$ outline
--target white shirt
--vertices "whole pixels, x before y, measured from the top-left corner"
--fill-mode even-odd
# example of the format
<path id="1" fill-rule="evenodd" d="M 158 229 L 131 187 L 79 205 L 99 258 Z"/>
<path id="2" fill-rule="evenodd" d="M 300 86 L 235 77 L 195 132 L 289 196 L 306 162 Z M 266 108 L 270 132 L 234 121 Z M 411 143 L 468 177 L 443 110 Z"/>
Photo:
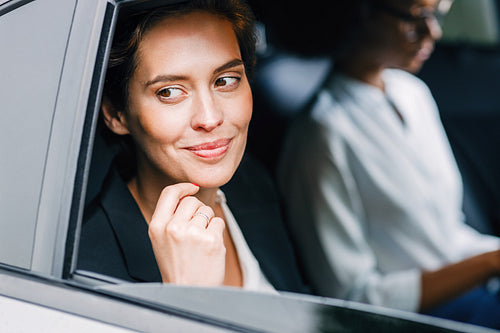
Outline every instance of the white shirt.
<path id="1" fill-rule="evenodd" d="M 221 205 L 224 214 L 226 226 L 227 227 L 235 246 L 242 272 L 243 280 L 242 290 L 268 292 L 277 292 L 268 281 L 261 270 L 258 262 L 249 248 L 247 243 L 232 213 L 227 205 L 224 193 L 218 189 L 216 201 Z"/>
<path id="2" fill-rule="evenodd" d="M 446 136 L 440 121 L 437 107 L 426 85 L 414 76 L 399 70 L 386 70 L 383 74 L 386 91 L 385 95 L 380 89 L 338 74 L 333 76 L 319 97 L 310 115 L 300 119 L 294 124 L 284 150 L 279 171 L 279 184 L 287 204 L 289 222 L 314 288 L 323 295 L 371 303 L 415 312 L 419 306 L 421 270 L 437 270 L 445 265 L 482 252 L 498 249 L 500 245 L 499 238 L 480 234 L 464 223 L 461 209 L 463 189 L 460 176 Z M 403 116 L 404 126 L 397 115 L 392 103 Z"/>

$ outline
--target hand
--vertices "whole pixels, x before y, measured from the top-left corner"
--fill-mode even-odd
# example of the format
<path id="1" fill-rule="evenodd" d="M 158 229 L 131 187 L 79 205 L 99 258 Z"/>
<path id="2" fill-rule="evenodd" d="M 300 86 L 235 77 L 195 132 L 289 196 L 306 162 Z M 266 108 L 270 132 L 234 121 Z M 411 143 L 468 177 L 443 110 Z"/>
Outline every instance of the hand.
<path id="1" fill-rule="evenodd" d="M 223 284 L 225 273 L 225 255 L 226 251 L 223 241 L 224 222 L 221 218 L 215 217 L 212 209 L 193 196 L 199 190 L 198 186 L 188 183 L 181 183 L 164 188 L 161 194 L 151 221 L 149 225 L 149 235 L 162 278 L 164 282 L 186 285 L 211 286 L 218 286 Z"/>
<path id="2" fill-rule="evenodd" d="M 421 282 L 421 288 L 420 311 L 424 311 L 430 309 L 463 293 L 464 292 L 473 288 L 489 279 L 500 275 L 500 250 L 483 253 L 443 267 L 435 271 L 422 273 Z"/>

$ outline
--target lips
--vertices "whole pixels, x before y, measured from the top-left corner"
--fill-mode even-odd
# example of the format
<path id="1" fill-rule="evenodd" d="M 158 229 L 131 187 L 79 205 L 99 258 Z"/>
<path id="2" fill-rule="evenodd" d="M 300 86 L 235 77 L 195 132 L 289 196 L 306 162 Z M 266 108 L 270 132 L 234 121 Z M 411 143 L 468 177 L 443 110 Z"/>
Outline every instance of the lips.
<path id="1" fill-rule="evenodd" d="M 418 51 L 416 57 L 421 61 L 425 61 L 429 58 L 433 51 L 433 45 L 429 43 L 422 45 Z"/>
<path id="2" fill-rule="evenodd" d="M 186 147 L 185 149 L 191 152 L 195 155 L 204 159 L 216 159 L 223 156 L 229 148 L 232 139 L 220 139 L 210 142 L 208 142 L 193 146 Z"/>

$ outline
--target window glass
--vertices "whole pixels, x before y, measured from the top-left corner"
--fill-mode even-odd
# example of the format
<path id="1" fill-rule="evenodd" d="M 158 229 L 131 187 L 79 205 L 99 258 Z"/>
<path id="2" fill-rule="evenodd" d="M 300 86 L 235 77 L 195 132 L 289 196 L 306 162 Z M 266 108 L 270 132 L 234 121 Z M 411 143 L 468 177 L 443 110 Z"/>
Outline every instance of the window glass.
<path id="1" fill-rule="evenodd" d="M 4 14 L 0 18 L 0 106 L 0 157 L 0 214 L 0 262 L 24 268 L 30 268 L 35 229 L 47 150 L 50 138 L 51 125 L 63 61 L 74 8 L 74 1 L 37 0 L 26 4 L 11 11 L 4 9 Z"/>
<path id="2" fill-rule="evenodd" d="M 497 3 L 493 0 L 476 0 L 472 1 L 464 0 L 455 0 L 452 5 L 449 12 L 444 21 L 442 42 L 451 43 L 465 43 L 474 45 L 489 46 L 493 46 L 498 45 L 500 38 L 500 32 L 499 28 Z"/>

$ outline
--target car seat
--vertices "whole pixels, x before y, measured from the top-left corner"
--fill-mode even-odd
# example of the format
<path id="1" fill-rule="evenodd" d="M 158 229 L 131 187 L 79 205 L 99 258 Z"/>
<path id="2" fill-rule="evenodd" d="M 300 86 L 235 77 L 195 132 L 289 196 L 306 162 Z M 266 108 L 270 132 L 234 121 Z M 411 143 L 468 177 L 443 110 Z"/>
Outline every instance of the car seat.
<path id="1" fill-rule="evenodd" d="M 302 57 L 286 51 L 277 49 L 270 49 L 259 56 L 254 79 L 252 83 L 252 88 L 254 96 L 254 111 L 249 131 L 248 150 L 265 164 L 269 171 L 274 175 L 277 161 L 286 131 L 292 119 L 299 113 L 307 109 L 314 100 L 316 92 L 323 83 L 330 71 L 333 63 L 330 58 L 310 58 Z"/>

